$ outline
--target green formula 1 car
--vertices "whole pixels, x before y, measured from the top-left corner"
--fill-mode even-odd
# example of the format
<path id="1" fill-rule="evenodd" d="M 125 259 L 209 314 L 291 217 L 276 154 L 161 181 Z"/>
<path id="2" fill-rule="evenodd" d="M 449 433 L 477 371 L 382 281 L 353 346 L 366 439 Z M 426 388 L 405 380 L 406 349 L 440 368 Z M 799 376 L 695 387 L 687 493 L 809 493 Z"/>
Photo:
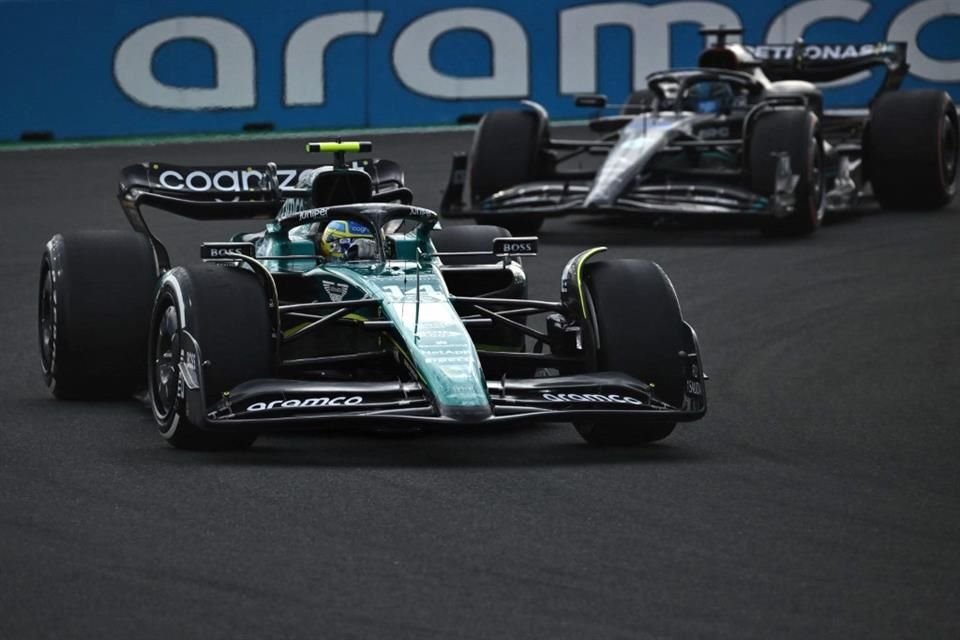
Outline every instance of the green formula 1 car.
<path id="1" fill-rule="evenodd" d="M 659 266 L 644 260 L 594 260 L 604 248 L 587 250 L 571 259 L 563 273 L 559 302 L 528 300 L 520 257 L 536 254 L 537 238 L 512 236 L 497 226 L 463 226 L 440 230 L 435 212 L 414 206 L 399 166 L 387 160 L 345 161 L 345 151 L 370 151 L 370 143 L 310 143 L 308 150 L 334 152 L 332 166 L 186 167 L 149 163 L 124 168 L 118 197 L 134 231 L 77 232 L 53 236 L 47 245 L 40 274 L 39 323 L 42 370 L 49 388 L 57 398 L 80 399 L 133 394 L 145 387 L 160 434 L 176 448 L 245 448 L 263 431 L 327 428 L 421 429 L 571 420 L 588 443 L 641 444 L 666 438 L 678 422 L 699 419 L 706 411 L 703 371 L 694 330 L 682 319 L 674 288 Z M 141 210 L 145 205 L 201 220 L 267 218 L 264 229 L 201 246 L 202 264 L 172 267 L 166 249 L 147 228 Z"/>

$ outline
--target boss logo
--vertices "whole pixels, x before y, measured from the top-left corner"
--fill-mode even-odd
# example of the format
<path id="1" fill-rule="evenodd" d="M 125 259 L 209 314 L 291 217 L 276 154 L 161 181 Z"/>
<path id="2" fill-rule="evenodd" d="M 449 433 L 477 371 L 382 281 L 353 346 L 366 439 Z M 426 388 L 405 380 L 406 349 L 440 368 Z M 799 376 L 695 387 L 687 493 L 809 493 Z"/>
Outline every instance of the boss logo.
<path id="1" fill-rule="evenodd" d="M 325 397 L 307 398 L 302 400 L 298 399 L 278 400 L 267 402 L 257 402 L 250 405 L 245 409 L 249 412 L 254 412 L 271 410 L 294 409 L 303 409 L 316 407 L 337 406 L 353 406 L 363 403 L 363 396 L 338 396 L 336 397 Z"/>
<path id="2" fill-rule="evenodd" d="M 206 243 L 201 246 L 201 259 L 207 260 L 226 259 L 236 259 L 236 256 L 230 254 L 241 254 L 250 257 L 254 257 L 254 245 L 251 243 L 244 243 Z"/>
<path id="3" fill-rule="evenodd" d="M 600 394 L 556 394 L 544 393 L 542 395 L 543 399 L 553 402 L 557 402 L 602 403 L 611 403 L 640 405 L 644 404 L 642 400 L 629 396 L 623 396 L 615 394 L 608 395 Z"/>
<path id="4" fill-rule="evenodd" d="M 524 237 L 520 238 L 497 238 L 493 240 L 493 253 L 498 256 L 513 255 L 536 255 L 538 250 L 538 239 L 535 237 Z"/>

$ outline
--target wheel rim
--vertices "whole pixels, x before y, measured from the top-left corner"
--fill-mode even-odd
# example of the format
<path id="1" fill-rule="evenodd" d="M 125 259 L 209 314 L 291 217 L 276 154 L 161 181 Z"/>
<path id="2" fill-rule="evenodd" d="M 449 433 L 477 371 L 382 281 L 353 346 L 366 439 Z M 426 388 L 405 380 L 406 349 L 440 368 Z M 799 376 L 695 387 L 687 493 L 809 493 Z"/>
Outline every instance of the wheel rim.
<path id="1" fill-rule="evenodd" d="M 178 382 L 178 354 L 175 345 L 178 327 L 177 309 L 170 303 L 159 316 L 157 325 L 152 367 L 151 386 L 151 394 L 155 411 L 158 418 L 162 421 L 166 420 L 175 409 L 177 396 Z"/>
<path id="2" fill-rule="evenodd" d="M 945 186 L 949 188 L 953 183 L 956 177 L 958 148 L 957 131 L 956 125 L 949 114 L 945 114 L 942 130 L 942 136 L 941 147 L 943 155 L 942 160 L 942 164 Z"/>
<path id="3" fill-rule="evenodd" d="M 42 366 L 45 373 L 51 373 L 55 355 L 55 341 L 56 335 L 55 320 L 55 303 L 52 271 L 47 267 L 44 271 L 39 303 L 39 319 L 38 323 Z"/>

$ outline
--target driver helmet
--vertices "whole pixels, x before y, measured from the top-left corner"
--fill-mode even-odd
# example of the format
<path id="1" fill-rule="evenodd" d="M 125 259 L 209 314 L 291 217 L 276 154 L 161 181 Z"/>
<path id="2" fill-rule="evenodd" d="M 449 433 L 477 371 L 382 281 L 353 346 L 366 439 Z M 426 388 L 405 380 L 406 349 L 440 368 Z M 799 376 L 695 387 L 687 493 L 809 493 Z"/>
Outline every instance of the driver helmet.
<path id="1" fill-rule="evenodd" d="M 728 110 L 732 105 L 734 98 L 734 93 L 728 82 L 707 80 L 694 83 L 688 87 L 684 99 L 684 109 L 698 113 L 718 113 Z"/>
<path id="2" fill-rule="evenodd" d="M 327 259 L 344 260 L 350 258 L 363 258 L 368 257 L 376 251 L 374 238 L 370 230 L 363 224 L 350 220 L 334 220 L 328 223 L 321 236 L 319 250 Z"/>

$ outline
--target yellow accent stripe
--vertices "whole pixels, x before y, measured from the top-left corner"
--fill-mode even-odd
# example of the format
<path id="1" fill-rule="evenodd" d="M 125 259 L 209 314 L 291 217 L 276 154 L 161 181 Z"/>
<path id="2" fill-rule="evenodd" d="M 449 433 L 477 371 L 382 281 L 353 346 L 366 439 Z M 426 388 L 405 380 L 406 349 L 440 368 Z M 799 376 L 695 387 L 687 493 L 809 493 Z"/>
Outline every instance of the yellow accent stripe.
<path id="1" fill-rule="evenodd" d="M 310 324 L 310 322 L 303 322 L 288 329 L 282 332 L 284 337 L 289 337 L 298 331 L 302 329 Z"/>
<path id="2" fill-rule="evenodd" d="M 351 152 L 356 153 L 361 152 L 361 143 L 357 141 L 352 141 L 348 142 L 313 142 L 305 144 L 307 153 L 320 152 Z"/>
<path id="3" fill-rule="evenodd" d="M 582 309 L 583 317 L 587 318 L 587 311 L 585 302 L 585 298 L 583 294 L 583 287 L 581 273 L 584 263 L 595 254 L 599 252 L 606 251 L 608 247 L 597 247 L 588 251 L 579 262 L 577 266 L 577 271 L 576 275 L 577 279 L 578 291 L 580 297 Z"/>

